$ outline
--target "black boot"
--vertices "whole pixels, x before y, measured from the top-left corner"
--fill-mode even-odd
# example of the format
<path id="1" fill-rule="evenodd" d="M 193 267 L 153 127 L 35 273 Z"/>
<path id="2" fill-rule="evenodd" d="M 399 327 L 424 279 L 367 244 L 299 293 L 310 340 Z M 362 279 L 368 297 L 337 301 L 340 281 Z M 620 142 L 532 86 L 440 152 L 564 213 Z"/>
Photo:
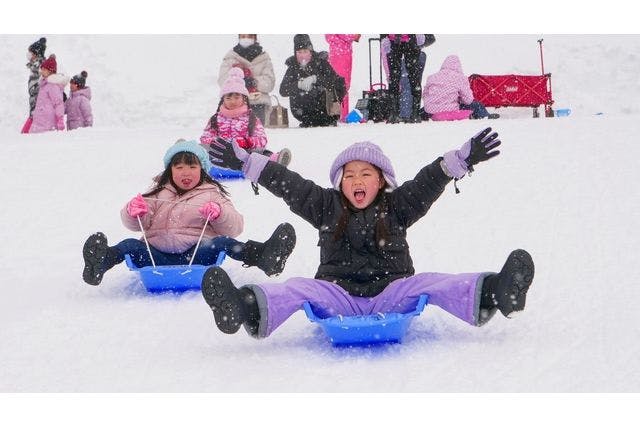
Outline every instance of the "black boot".
<path id="1" fill-rule="evenodd" d="M 514 312 L 523 311 L 525 304 L 526 294 L 532 282 L 534 275 L 534 263 L 529 253 L 522 249 L 517 249 L 510 254 L 499 274 L 486 277 L 483 284 L 480 308 L 490 310 L 494 307 L 500 310 L 504 316 L 510 318 Z"/>
<path id="2" fill-rule="evenodd" d="M 255 295 L 251 289 L 246 287 L 237 289 L 232 282 L 224 270 L 219 267 L 215 266 L 208 269 L 205 273 L 202 283 L 202 293 L 205 300 L 212 310 L 217 327 L 224 333 L 229 334 L 233 334 L 237 332 L 242 325 L 246 323 L 245 327 L 251 335 L 257 335 L 258 327 L 260 318 L 259 311 Z"/>
<path id="3" fill-rule="evenodd" d="M 245 266 L 256 266 L 262 270 L 269 276 L 280 274 L 284 269 L 286 261 L 294 249 L 296 242 L 296 237 L 295 230 L 291 224 L 287 223 L 283 223 L 278 226 L 270 238 L 263 243 L 249 240 L 245 244 L 241 253 Z"/>
<path id="4" fill-rule="evenodd" d="M 114 266 L 117 262 L 117 250 L 108 246 L 106 237 L 102 232 L 97 232 L 89 237 L 86 241 L 83 247 L 83 256 L 85 264 L 83 271 L 83 280 L 88 284 L 96 286 L 100 284 L 105 272 Z"/>

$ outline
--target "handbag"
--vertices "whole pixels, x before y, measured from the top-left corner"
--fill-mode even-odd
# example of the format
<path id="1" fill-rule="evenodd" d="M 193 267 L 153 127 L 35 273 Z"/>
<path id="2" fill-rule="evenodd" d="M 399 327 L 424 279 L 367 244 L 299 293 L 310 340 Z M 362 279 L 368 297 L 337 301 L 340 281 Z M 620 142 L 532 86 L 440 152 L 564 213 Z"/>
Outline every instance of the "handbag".
<path id="1" fill-rule="evenodd" d="M 266 111 L 265 117 L 266 121 L 264 125 L 265 128 L 289 128 L 288 114 L 288 110 L 280 105 L 278 97 L 274 95 L 270 95 L 276 100 L 276 105 L 269 106 Z"/>
<path id="2" fill-rule="evenodd" d="M 341 103 L 337 98 L 336 94 L 335 89 L 332 89 L 331 92 L 325 88 L 325 93 L 326 109 L 327 115 L 332 116 L 340 116 L 342 108 Z"/>

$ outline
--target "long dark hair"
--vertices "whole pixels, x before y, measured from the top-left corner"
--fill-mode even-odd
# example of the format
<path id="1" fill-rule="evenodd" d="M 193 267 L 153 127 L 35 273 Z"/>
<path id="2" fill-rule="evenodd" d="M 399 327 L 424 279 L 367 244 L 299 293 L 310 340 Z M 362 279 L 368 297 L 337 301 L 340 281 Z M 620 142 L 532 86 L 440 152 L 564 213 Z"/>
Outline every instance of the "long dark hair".
<path id="1" fill-rule="evenodd" d="M 148 192 L 141 195 L 144 197 L 152 196 L 160 192 L 167 183 L 171 183 L 178 193 L 180 195 L 185 194 L 187 191 L 182 190 L 173 182 L 171 168 L 179 163 L 183 163 L 189 165 L 200 164 L 200 161 L 196 155 L 190 152 L 186 152 L 182 151 L 175 154 L 168 165 L 163 172 L 154 178 L 155 186 Z M 223 196 L 229 198 L 230 194 L 222 184 L 212 178 L 202 167 L 201 170 L 200 179 L 196 187 L 206 182 L 215 185 Z"/>
<path id="2" fill-rule="evenodd" d="M 243 96 L 245 103 L 248 107 L 249 111 L 248 136 L 251 137 L 253 134 L 257 118 L 257 117 L 254 113 L 250 107 L 248 98 L 245 94 Z M 215 114 L 210 118 L 209 123 L 210 128 L 218 132 L 218 125 L 217 120 L 220 109 L 224 101 L 224 97 L 221 97 Z"/>
<path id="3" fill-rule="evenodd" d="M 386 190 L 389 184 L 385 179 L 381 169 L 374 165 L 372 165 L 378 172 L 380 179 L 384 180 L 384 185 L 378 192 L 376 199 L 372 202 L 377 205 L 378 211 L 375 227 L 375 236 L 377 244 L 377 247 L 381 246 L 380 243 L 388 240 L 389 232 L 385 222 L 385 218 L 387 214 L 388 207 L 387 203 Z M 342 211 L 334 234 L 334 241 L 339 241 L 344 235 L 347 228 L 350 216 L 350 211 L 356 209 L 348 200 L 341 190 Z"/>

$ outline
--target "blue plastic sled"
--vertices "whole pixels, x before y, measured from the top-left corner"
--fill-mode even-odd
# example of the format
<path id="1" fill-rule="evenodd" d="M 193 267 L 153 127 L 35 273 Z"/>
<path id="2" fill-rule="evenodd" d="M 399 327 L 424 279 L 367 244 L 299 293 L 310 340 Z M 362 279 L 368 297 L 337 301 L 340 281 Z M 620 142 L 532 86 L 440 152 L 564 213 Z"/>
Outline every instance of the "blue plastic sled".
<path id="1" fill-rule="evenodd" d="M 220 180 L 224 180 L 243 179 L 245 178 L 244 174 L 240 171 L 214 166 L 209 170 L 209 175 L 215 179 Z"/>
<path id="2" fill-rule="evenodd" d="M 168 265 L 137 267 L 132 261 L 129 255 L 125 254 L 125 263 L 130 270 L 139 273 L 141 281 L 148 292 L 153 293 L 169 292 L 180 293 L 191 290 L 200 290 L 203 276 L 205 272 L 212 265 L 200 265 L 196 264 L 188 265 Z M 221 265 L 227 254 L 223 251 L 219 253 L 215 266 Z"/>
<path id="3" fill-rule="evenodd" d="M 320 324 L 334 346 L 342 346 L 346 345 L 359 346 L 383 343 L 401 343 L 404 336 L 414 317 L 420 315 L 428 301 L 428 295 L 421 295 L 414 310 L 407 313 L 381 313 L 370 315 L 346 316 L 336 316 L 325 318 L 318 318 L 308 301 L 302 305 L 309 320 Z"/>

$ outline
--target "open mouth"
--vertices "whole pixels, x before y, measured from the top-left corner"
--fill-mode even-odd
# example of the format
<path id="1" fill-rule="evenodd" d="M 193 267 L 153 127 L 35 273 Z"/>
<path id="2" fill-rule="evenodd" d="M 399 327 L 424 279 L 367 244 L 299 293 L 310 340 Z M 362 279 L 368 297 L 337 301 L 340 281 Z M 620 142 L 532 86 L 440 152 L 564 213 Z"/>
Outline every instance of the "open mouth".
<path id="1" fill-rule="evenodd" d="M 192 181 L 192 179 L 182 179 L 181 182 L 183 185 L 183 186 L 187 187 L 191 185 Z"/>
<path id="2" fill-rule="evenodd" d="M 356 202 L 360 203 L 365 199 L 366 193 L 364 190 L 359 189 L 354 191 L 354 198 Z"/>

